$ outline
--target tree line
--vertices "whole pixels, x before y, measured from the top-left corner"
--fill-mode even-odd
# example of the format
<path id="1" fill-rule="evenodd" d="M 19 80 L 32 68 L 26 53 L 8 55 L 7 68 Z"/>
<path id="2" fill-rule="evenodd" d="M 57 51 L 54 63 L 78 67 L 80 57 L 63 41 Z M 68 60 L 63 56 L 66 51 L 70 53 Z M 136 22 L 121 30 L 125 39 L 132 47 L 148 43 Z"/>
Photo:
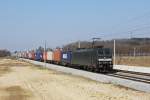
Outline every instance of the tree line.
<path id="1" fill-rule="evenodd" d="M 135 56 L 133 55 L 142 56 L 150 56 L 150 38 L 132 38 L 128 39 L 115 39 L 116 41 L 116 55 L 121 56 Z M 111 48 L 113 50 L 114 45 L 114 41 L 112 40 L 103 40 L 99 41 L 95 41 L 93 45 L 93 41 L 78 41 L 71 43 L 67 44 L 60 48 L 64 51 L 71 51 L 81 48 L 79 49 L 84 48 L 92 48 L 94 44 L 94 47 L 100 47 Z M 44 49 L 41 45 L 37 50 L 44 51 Z M 51 50 L 51 51 L 54 49 L 49 48 L 46 49 L 47 51 Z M 59 48 L 61 47 L 56 47 Z"/>
<path id="2" fill-rule="evenodd" d="M 0 57 L 4 57 L 9 56 L 11 55 L 10 51 L 6 50 L 0 50 Z"/>
<path id="3" fill-rule="evenodd" d="M 120 56 L 133 56 L 134 54 L 138 56 L 150 55 L 150 38 L 132 38 L 130 39 L 116 39 L 116 54 Z M 104 40 L 102 41 L 95 41 L 94 44 L 95 47 L 102 47 L 111 48 L 113 50 L 114 43 L 113 40 Z M 63 50 L 74 50 L 78 48 L 79 43 L 78 41 L 73 43 L 68 44 L 63 47 Z M 83 48 L 91 48 L 93 43 L 88 41 L 80 41 L 80 47 Z"/>

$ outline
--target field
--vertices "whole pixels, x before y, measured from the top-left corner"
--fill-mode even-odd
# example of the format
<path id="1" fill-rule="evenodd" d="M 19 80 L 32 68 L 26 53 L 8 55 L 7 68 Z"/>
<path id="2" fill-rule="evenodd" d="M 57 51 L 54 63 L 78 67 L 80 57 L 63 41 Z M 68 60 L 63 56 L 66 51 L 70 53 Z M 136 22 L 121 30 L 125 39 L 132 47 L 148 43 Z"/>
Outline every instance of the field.
<path id="1" fill-rule="evenodd" d="M 150 67 L 150 56 L 139 56 L 133 57 L 135 56 L 132 56 L 128 57 L 116 57 L 116 64 L 122 65 L 126 65 L 137 66 L 141 66 Z"/>
<path id="2" fill-rule="evenodd" d="M 84 78 L 63 73 L 54 71 L 55 70 L 50 70 L 39 67 L 41 66 L 36 66 L 28 63 L 10 59 L 0 59 L 0 100 L 138 100 L 150 100 L 150 94 L 148 93 L 138 91 L 123 87 L 114 85 L 112 84 L 107 84 L 101 83 Z"/>

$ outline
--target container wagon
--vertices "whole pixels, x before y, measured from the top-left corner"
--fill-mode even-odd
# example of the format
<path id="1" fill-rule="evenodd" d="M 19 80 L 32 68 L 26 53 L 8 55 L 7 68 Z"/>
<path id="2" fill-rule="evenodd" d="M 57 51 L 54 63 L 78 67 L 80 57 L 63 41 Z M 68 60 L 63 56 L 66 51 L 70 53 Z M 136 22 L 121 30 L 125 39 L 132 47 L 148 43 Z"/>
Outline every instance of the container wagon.
<path id="1" fill-rule="evenodd" d="M 71 51 L 63 51 L 61 55 L 61 61 L 62 65 L 69 66 L 71 66 L 72 53 Z"/>
<path id="2" fill-rule="evenodd" d="M 45 51 L 47 52 L 43 52 L 43 60 L 47 62 L 51 63 L 53 59 L 53 52 L 51 51 Z"/>
<path id="3" fill-rule="evenodd" d="M 57 49 L 53 51 L 53 57 L 52 55 L 53 61 L 53 63 L 60 64 L 61 62 L 61 49 Z"/>
<path id="4" fill-rule="evenodd" d="M 32 59 L 32 53 L 30 52 L 28 52 L 28 59 Z"/>
<path id="5" fill-rule="evenodd" d="M 34 60 L 35 58 L 35 52 L 33 51 L 29 52 L 31 53 L 31 58 L 29 59 Z"/>
<path id="6" fill-rule="evenodd" d="M 35 60 L 38 61 L 42 61 L 43 59 L 43 53 L 40 51 L 36 51 L 35 56 Z"/>

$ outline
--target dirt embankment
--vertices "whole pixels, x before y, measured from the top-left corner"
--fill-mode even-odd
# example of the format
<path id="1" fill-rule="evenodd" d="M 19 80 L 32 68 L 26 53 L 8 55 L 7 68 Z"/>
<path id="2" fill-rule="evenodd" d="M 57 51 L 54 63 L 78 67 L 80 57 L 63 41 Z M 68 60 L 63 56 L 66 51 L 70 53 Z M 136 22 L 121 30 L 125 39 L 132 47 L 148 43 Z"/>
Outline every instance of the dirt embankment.
<path id="1" fill-rule="evenodd" d="M 150 67 L 150 57 L 148 56 L 134 56 L 136 57 L 132 56 L 134 57 L 116 57 L 116 64 L 123 65 L 137 66 L 141 66 Z"/>
<path id="2" fill-rule="evenodd" d="M 0 68 L 7 68 L 10 70 L 3 70 L 0 77 L 0 100 L 150 100 L 150 94 L 148 93 L 141 92 L 118 86 L 116 86 L 112 84 L 106 84 L 97 82 L 87 79 L 80 77 L 62 73 L 51 70 L 48 70 L 43 68 L 39 68 L 39 66 L 35 66 L 27 63 L 14 60 L 6 59 L 2 59 L 4 60 L 0 60 Z"/>

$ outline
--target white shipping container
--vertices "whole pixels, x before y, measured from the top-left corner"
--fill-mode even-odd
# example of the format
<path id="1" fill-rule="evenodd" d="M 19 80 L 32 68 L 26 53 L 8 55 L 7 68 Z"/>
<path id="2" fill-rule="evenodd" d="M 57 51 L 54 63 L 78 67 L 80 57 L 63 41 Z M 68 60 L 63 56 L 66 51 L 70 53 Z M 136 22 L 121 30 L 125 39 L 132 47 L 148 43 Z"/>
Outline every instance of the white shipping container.
<path id="1" fill-rule="evenodd" d="M 52 61 L 53 52 L 51 51 L 47 51 L 47 60 Z"/>
<path id="2" fill-rule="evenodd" d="M 28 54 L 28 56 L 31 60 L 32 56 L 31 52 L 30 51 Z"/>
<path id="3" fill-rule="evenodd" d="M 67 54 L 63 54 L 63 59 L 67 59 Z"/>

